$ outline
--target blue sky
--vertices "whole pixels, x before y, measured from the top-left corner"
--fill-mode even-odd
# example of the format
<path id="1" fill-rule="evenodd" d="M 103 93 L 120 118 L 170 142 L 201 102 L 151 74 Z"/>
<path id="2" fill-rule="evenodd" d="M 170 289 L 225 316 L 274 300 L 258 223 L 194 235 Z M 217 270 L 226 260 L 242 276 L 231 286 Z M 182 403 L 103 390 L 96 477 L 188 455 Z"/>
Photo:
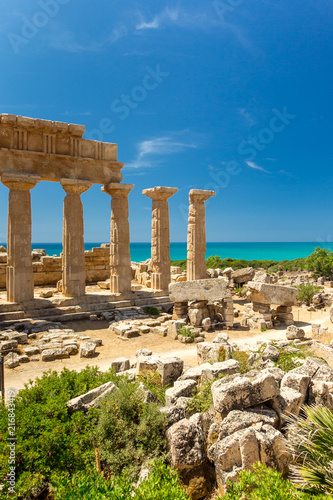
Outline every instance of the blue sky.
<path id="1" fill-rule="evenodd" d="M 179 192 L 170 199 L 171 241 L 186 241 L 188 193 L 191 188 L 215 189 L 217 196 L 207 202 L 207 241 L 333 241 L 332 204 L 332 92 L 333 4 L 331 0 L 250 0 L 192 1 L 64 0 L 0 0 L 2 16 L 0 22 L 0 59 L 2 71 L 0 102 L 0 112 L 84 124 L 87 137 L 117 143 L 119 160 L 125 162 L 123 182 L 136 184 L 130 196 L 131 241 L 149 241 L 151 228 L 151 200 L 141 195 L 142 189 L 159 185 L 179 187 Z M 61 242 L 63 190 L 59 184 L 42 182 L 32 192 L 33 222 L 33 242 Z M 110 199 L 95 186 L 83 195 L 86 241 L 109 241 Z M 5 241 L 8 189 L 0 186 L 0 240 Z"/>

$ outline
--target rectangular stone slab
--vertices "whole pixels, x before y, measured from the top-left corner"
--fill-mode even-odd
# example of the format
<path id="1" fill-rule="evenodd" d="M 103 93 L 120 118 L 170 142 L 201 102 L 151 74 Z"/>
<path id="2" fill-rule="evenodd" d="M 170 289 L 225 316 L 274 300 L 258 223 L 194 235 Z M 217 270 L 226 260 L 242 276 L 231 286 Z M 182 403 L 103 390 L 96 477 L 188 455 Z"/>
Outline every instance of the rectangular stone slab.
<path id="1" fill-rule="evenodd" d="M 221 278 L 217 278 L 215 279 L 207 279 L 173 283 L 169 284 L 169 290 L 170 300 L 174 302 L 198 301 L 203 300 L 218 300 L 231 297 L 231 293 L 228 287 L 228 280 Z"/>
<path id="2" fill-rule="evenodd" d="M 271 304 L 283 306 L 292 306 L 296 304 L 296 298 L 299 292 L 296 288 L 290 287 L 271 284 L 268 284 L 257 282 L 250 281 L 247 285 L 249 289 L 250 293 L 250 301 L 263 304 Z"/>

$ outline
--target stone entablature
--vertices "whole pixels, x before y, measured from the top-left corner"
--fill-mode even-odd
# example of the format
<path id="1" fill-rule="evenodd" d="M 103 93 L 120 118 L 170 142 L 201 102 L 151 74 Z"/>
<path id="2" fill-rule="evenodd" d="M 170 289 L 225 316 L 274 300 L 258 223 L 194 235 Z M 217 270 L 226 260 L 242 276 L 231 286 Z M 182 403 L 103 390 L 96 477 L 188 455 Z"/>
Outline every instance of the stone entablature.
<path id="1" fill-rule="evenodd" d="M 123 164 L 117 161 L 117 145 L 84 139 L 82 137 L 85 130 L 84 126 L 31 118 L 7 114 L 0 114 L 0 173 L 20 173 L 38 175 L 42 180 L 55 181 L 66 178 L 73 178 L 88 181 L 97 184 L 107 184 L 111 182 L 121 182 L 123 177 L 121 171 Z"/>

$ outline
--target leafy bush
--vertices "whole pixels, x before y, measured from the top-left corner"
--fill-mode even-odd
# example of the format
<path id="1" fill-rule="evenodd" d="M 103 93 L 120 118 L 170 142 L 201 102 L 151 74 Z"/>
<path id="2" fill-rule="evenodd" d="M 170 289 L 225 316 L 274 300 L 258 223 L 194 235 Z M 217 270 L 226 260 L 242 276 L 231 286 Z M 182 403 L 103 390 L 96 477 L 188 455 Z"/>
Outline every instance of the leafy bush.
<path id="1" fill-rule="evenodd" d="M 98 447 L 102 458 L 102 464 L 106 472 L 120 472 L 124 466 L 131 470 L 137 469 L 147 457 L 163 454 L 165 450 L 165 444 L 163 432 L 163 416 L 159 411 L 157 405 L 143 403 L 141 393 L 137 390 L 138 384 L 130 381 L 125 377 L 117 377 L 113 371 L 102 373 L 96 368 L 87 367 L 79 373 L 65 369 L 59 374 L 55 372 L 44 373 L 41 378 L 27 384 L 18 394 L 15 401 L 15 412 L 17 433 L 16 452 L 16 493 L 12 498 L 30 498 L 32 490 L 51 483 L 61 476 L 70 477 L 80 470 L 85 473 L 95 467 L 95 448 Z M 79 412 L 69 415 L 65 404 L 69 400 L 110 380 L 114 381 L 119 389 L 103 401 L 100 409 L 92 409 L 86 414 Z M 0 402 L 0 468 L 3 474 L 8 473 L 8 450 L 7 445 L 8 429 L 7 408 Z M 6 482 L 0 498 L 6 498 L 8 483 Z"/>
<path id="2" fill-rule="evenodd" d="M 213 406 L 213 400 L 211 391 L 211 387 L 213 383 L 216 379 L 214 380 L 205 380 L 201 383 L 200 387 L 199 392 L 192 397 L 187 403 L 186 412 L 190 415 L 197 413 L 203 413 L 207 410 Z"/>
<path id="3" fill-rule="evenodd" d="M 179 335 L 186 337 L 190 337 L 193 342 L 195 338 L 195 334 L 189 327 L 183 326 L 181 327 L 180 327 L 178 331 L 178 335 Z"/>
<path id="4" fill-rule="evenodd" d="M 64 478 L 58 479 L 54 485 L 55 493 L 55 500 L 102 500 L 106 499 L 115 500 L 127 500 L 131 498 L 135 500 L 190 500 L 178 482 L 178 477 L 176 472 L 170 467 L 168 467 L 161 462 L 157 462 L 152 466 L 152 470 L 148 478 L 141 483 L 137 489 L 134 488 L 133 483 L 128 474 L 124 473 L 120 476 L 107 479 L 95 472 L 89 474 L 81 473 L 74 475 L 72 479 Z"/>
<path id="5" fill-rule="evenodd" d="M 163 434 L 164 416 L 159 410 L 159 405 L 152 403 L 143 403 L 143 393 L 138 388 L 139 384 L 121 378 L 117 383 L 119 390 L 102 400 L 97 424 L 93 431 L 94 442 L 100 451 L 102 466 L 113 474 L 119 474 L 124 468 L 131 471 L 137 471 L 143 461 L 149 458 L 157 457 L 165 452 L 165 439 Z"/>
<path id="6" fill-rule="evenodd" d="M 161 377 L 159 373 L 157 372 L 153 372 L 149 371 L 145 376 L 143 375 L 139 376 L 138 379 L 141 382 L 152 392 L 161 403 L 165 404 L 165 391 L 171 386 L 167 386 L 163 387 L 161 381 Z"/>
<path id="7" fill-rule="evenodd" d="M 297 288 L 299 292 L 297 296 L 297 300 L 301 302 L 305 302 L 309 306 L 313 298 L 313 296 L 320 292 L 320 288 L 310 283 L 306 283 L 308 284 L 302 284 L 298 286 L 297 287 Z"/>
<path id="8" fill-rule="evenodd" d="M 316 276 L 328 276 L 332 275 L 333 271 L 333 252 L 329 249 L 320 249 L 318 246 L 313 253 L 308 257 L 306 259 L 306 268 L 311 271 L 315 272 Z"/>
<path id="9" fill-rule="evenodd" d="M 333 412 L 326 407 L 303 407 L 304 417 L 299 417 L 291 426 L 289 430 L 288 437 L 294 453 L 296 457 L 296 464 L 294 468 L 295 477 L 297 481 L 301 482 L 303 487 L 307 488 L 311 488 L 318 492 L 328 494 L 332 499 L 333 493 Z"/>
<path id="10" fill-rule="evenodd" d="M 251 471 L 247 470 L 241 471 L 237 482 L 233 484 L 229 483 L 230 488 L 222 500 L 298 500 L 325 499 L 321 494 L 320 497 L 305 493 L 299 490 L 289 481 L 282 478 L 282 474 L 259 463 L 253 466 Z"/>
<path id="11" fill-rule="evenodd" d="M 240 366 L 240 373 L 244 374 L 250 371 L 251 367 L 250 367 L 248 362 L 250 357 L 250 354 L 244 351 L 236 350 L 234 350 L 232 354 L 232 359 L 233 359 L 239 362 Z"/>
<path id="12" fill-rule="evenodd" d="M 145 314 L 153 316 L 158 316 L 160 315 L 160 311 L 155 307 L 148 306 L 144 308 L 143 311 Z"/>
<path id="13" fill-rule="evenodd" d="M 28 383 L 18 394 L 15 401 L 15 413 L 17 433 L 16 452 L 16 492 L 24 497 L 28 497 L 32 488 L 40 486 L 62 471 L 66 471 L 70 474 L 77 470 L 82 470 L 94 461 L 94 453 L 91 443 L 90 436 L 91 430 L 96 421 L 96 411 L 92 411 L 85 415 L 79 412 L 69 417 L 66 402 L 70 399 L 86 392 L 106 382 L 115 378 L 114 372 L 100 373 L 96 367 L 88 367 L 79 373 L 65 369 L 60 374 L 50 371 L 34 381 Z M 8 450 L 6 444 L 6 440 L 8 436 L 7 421 L 7 408 L 2 405 L 0 409 L 0 468 L 5 474 L 8 470 Z"/>

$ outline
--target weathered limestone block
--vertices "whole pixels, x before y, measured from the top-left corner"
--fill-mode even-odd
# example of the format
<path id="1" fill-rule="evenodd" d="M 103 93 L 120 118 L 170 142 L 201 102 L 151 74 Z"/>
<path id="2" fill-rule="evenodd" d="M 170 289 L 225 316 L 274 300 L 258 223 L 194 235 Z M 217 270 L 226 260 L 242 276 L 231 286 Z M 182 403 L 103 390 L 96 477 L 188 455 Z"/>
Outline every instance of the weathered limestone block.
<path id="1" fill-rule="evenodd" d="M 231 278 L 234 282 L 238 284 L 242 284 L 251 281 L 255 274 L 255 270 L 251 267 L 247 267 L 249 268 L 240 269 L 232 272 L 231 274 Z"/>
<path id="2" fill-rule="evenodd" d="M 175 381 L 174 387 L 167 389 L 165 394 L 166 398 L 166 406 L 171 406 L 175 404 L 178 398 L 183 397 L 191 397 L 196 392 L 197 386 L 196 382 L 193 380 L 186 380 L 182 381 Z"/>
<path id="3" fill-rule="evenodd" d="M 91 407 L 96 405 L 100 403 L 101 398 L 117 390 L 117 388 L 113 382 L 108 382 L 84 394 L 70 400 L 66 403 L 69 413 L 71 414 L 77 411 L 85 411 Z"/>
<path id="4" fill-rule="evenodd" d="M 188 419 L 184 419 L 176 423 L 169 428 L 166 434 L 168 447 L 170 453 L 172 466 L 179 471 L 182 483 L 193 500 L 197 500 L 207 495 L 210 489 L 210 483 L 206 466 L 206 456 L 204 450 L 204 439 L 200 414 L 196 414 Z"/>
<path id="5" fill-rule="evenodd" d="M 79 348 L 77 344 L 67 344 L 67 345 L 63 347 L 66 349 L 70 356 L 78 354 L 79 350 Z"/>
<path id="6" fill-rule="evenodd" d="M 294 372 L 294 369 L 285 374 L 281 382 L 281 388 L 288 387 L 296 391 L 301 393 L 303 397 L 302 404 L 306 403 L 308 394 L 309 385 L 311 380 L 310 376 L 303 374 Z"/>
<path id="7" fill-rule="evenodd" d="M 240 365 L 238 361 L 231 359 L 223 362 L 218 362 L 208 366 L 202 370 L 202 375 L 201 380 L 209 379 L 207 380 L 213 380 L 220 375 L 231 375 L 240 372 Z"/>
<path id="8" fill-rule="evenodd" d="M 232 410 L 248 408 L 249 407 L 259 405 L 276 397 L 280 392 L 279 385 L 274 376 L 268 373 L 265 373 L 254 378 L 252 382 L 247 377 L 239 377 L 230 382 L 221 379 L 213 383 L 212 388 L 212 394 L 215 409 L 222 414 L 225 414 Z"/>
<path id="9" fill-rule="evenodd" d="M 218 438 L 221 440 L 238 431 L 252 426 L 255 424 L 262 422 L 270 425 L 276 428 L 278 427 L 279 419 L 277 413 L 272 409 L 266 406 L 259 406 L 252 409 L 242 410 L 234 410 L 230 412 L 219 427 Z"/>
<path id="10" fill-rule="evenodd" d="M 268 403 L 278 414 L 280 418 L 280 426 L 282 427 L 286 421 L 285 416 L 290 414 L 298 416 L 303 402 L 304 398 L 303 394 L 289 387 L 285 386 L 281 388 L 281 392 Z"/>
<path id="11" fill-rule="evenodd" d="M 324 360 L 316 358 L 311 357 L 307 357 L 303 365 L 292 370 L 293 373 L 298 373 L 310 376 L 311 378 L 315 376 L 315 375 L 321 367 L 326 366 L 327 366 L 327 364 Z"/>
<path id="12" fill-rule="evenodd" d="M 258 461 L 281 472 L 285 472 L 290 457 L 290 453 L 286 449 L 284 436 L 271 425 L 260 422 L 252 427 L 240 430 L 218 441 L 211 446 L 208 451 L 208 457 L 214 463 L 220 495 L 226 493 L 228 480 L 233 482 L 237 480 L 240 470 L 247 469 L 253 464 Z"/>
<path id="13" fill-rule="evenodd" d="M 27 344 L 28 342 L 28 336 L 26 333 L 14 331 L 3 332 L 4 339 L 10 341 L 15 341 L 15 339 L 18 343 L 19 344 Z"/>
<path id="14" fill-rule="evenodd" d="M 144 348 L 142 349 L 140 349 L 136 351 L 136 356 L 137 358 L 141 356 L 152 356 L 153 352 L 148 349 Z"/>
<path id="15" fill-rule="evenodd" d="M 137 359 L 136 370 L 136 374 L 139 376 L 145 376 L 154 375 L 157 369 L 157 363 L 156 358 L 150 355 L 148 356 L 139 356 Z"/>
<path id="16" fill-rule="evenodd" d="M 160 357 L 156 359 L 157 366 L 157 370 L 161 377 L 161 383 L 163 387 L 173 384 L 182 374 L 184 365 L 184 361 L 178 357 Z"/>
<path id="17" fill-rule="evenodd" d="M 197 345 L 197 354 L 198 364 L 209 362 L 213 362 L 214 363 L 230 358 L 232 353 L 232 347 L 226 343 L 202 342 Z"/>
<path id="18" fill-rule="evenodd" d="M 18 341 L 16 340 L 10 340 L 6 341 L 1 341 L 0 344 L 0 353 L 6 353 L 11 350 L 16 349 L 18 346 Z"/>
<path id="19" fill-rule="evenodd" d="M 116 373 L 125 371 L 130 369 L 130 361 L 129 359 L 124 357 L 120 357 L 113 361 L 112 360 L 111 366 L 115 371 Z"/>
<path id="20" fill-rule="evenodd" d="M 309 397 L 308 401 L 309 405 L 319 405 L 324 406 L 333 411 L 333 382 L 327 382 L 320 380 L 312 380 L 310 386 L 309 393 Z"/>
<path id="21" fill-rule="evenodd" d="M 223 278 L 219 278 L 215 279 L 202 279 L 193 281 L 189 281 L 177 283 L 171 283 L 169 286 L 169 290 L 170 300 L 174 302 L 197 301 L 208 301 L 219 300 L 223 298 L 228 298 L 232 299 L 231 292 L 228 288 L 228 282 Z"/>
<path id="22" fill-rule="evenodd" d="M 92 342 L 84 342 L 80 344 L 80 349 L 79 354 L 80 352 L 80 357 L 91 358 L 89 357 L 94 357 L 96 350 L 96 344 Z"/>
<path id="23" fill-rule="evenodd" d="M 265 304 L 272 304 L 284 306 L 292 306 L 296 304 L 296 298 L 298 294 L 298 290 L 295 288 L 270 284 L 256 282 L 250 281 L 247 285 L 250 291 L 250 297 L 251 302 L 255 302 Z"/>
<path id="24" fill-rule="evenodd" d="M 212 365 L 209 363 L 204 363 L 197 366 L 189 368 L 183 373 L 179 379 L 180 380 L 191 380 L 200 381 L 203 372 L 205 368 L 210 368 Z"/>
<path id="25" fill-rule="evenodd" d="M 179 302 L 175 301 L 173 310 L 173 314 L 172 319 L 178 321 L 184 321 L 185 325 L 188 317 L 188 302 Z"/>
<path id="26" fill-rule="evenodd" d="M 279 350 L 273 346 L 271 345 L 267 345 L 263 352 L 262 357 L 262 358 L 264 361 L 268 360 L 277 361 L 279 357 Z"/>
<path id="27" fill-rule="evenodd" d="M 23 349 L 24 353 L 29 356 L 35 355 L 40 353 L 40 347 L 36 346 L 31 346 L 24 348 Z"/>
<path id="28" fill-rule="evenodd" d="M 58 348 L 54 349 L 48 349 L 42 350 L 42 361 L 52 361 L 58 359 L 64 359 L 69 357 L 69 354 L 66 348 Z"/>
<path id="29" fill-rule="evenodd" d="M 287 326 L 286 337 L 289 340 L 301 339 L 305 337 L 305 333 L 304 330 L 294 325 Z"/>
<path id="30" fill-rule="evenodd" d="M 209 310 L 207 306 L 208 302 L 209 301 L 201 301 L 199 302 L 192 302 L 189 304 L 188 311 L 188 315 L 190 323 L 192 326 L 197 327 L 201 326 L 203 320 L 209 316 Z"/>
<path id="31" fill-rule="evenodd" d="M 312 342 L 311 346 L 311 350 L 315 355 L 320 357 L 324 359 L 332 369 L 333 367 L 333 348 L 332 346 L 328 346 L 319 342 Z"/>

